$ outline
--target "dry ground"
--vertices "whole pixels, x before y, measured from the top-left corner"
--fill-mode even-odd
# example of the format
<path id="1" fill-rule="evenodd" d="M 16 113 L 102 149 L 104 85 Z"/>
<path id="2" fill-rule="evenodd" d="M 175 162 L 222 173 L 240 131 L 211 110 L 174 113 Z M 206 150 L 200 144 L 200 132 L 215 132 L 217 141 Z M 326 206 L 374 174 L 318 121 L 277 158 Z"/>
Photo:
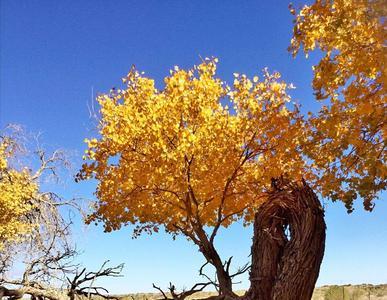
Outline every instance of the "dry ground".
<path id="1" fill-rule="evenodd" d="M 363 284 L 361 285 L 340 285 L 342 286 L 335 285 L 318 287 L 315 291 L 312 300 L 387 300 L 387 284 L 379 285 L 373 285 Z M 153 293 L 140 293 L 138 294 L 122 295 L 121 300 L 148 300 L 161 299 L 161 295 Z M 205 298 L 213 294 L 209 292 L 203 292 L 195 295 L 196 296 L 190 299 L 196 299 Z M 236 293 L 242 294 L 245 292 L 243 291 L 242 291 Z"/>

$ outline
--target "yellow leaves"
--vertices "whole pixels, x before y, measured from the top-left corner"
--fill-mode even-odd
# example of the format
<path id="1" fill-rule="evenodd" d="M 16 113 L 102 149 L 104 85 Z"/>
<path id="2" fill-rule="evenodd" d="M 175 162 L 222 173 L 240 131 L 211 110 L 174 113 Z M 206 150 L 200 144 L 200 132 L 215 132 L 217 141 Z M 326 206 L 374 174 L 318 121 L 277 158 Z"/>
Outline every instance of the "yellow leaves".
<path id="1" fill-rule="evenodd" d="M 8 160 L 12 154 L 9 150 L 9 145 L 6 138 L 0 138 L 0 189 L 1 193 L 0 200 L 0 251 L 4 243 L 13 242 L 20 242 L 24 236 L 29 233 L 32 228 L 30 223 L 28 223 L 25 216 L 33 207 L 30 201 L 36 194 L 38 190 L 38 186 L 31 178 L 29 172 L 25 169 L 19 171 L 11 168 L 8 165 Z"/>
<path id="2" fill-rule="evenodd" d="M 272 91 L 275 93 L 279 93 L 281 90 L 281 85 L 279 83 L 275 82 L 273 82 L 271 86 Z"/>
<path id="3" fill-rule="evenodd" d="M 146 226 L 150 224 L 164 224 L 169 231 L 177 231 L 175 225 L 182 227 L 188 226 L 193 219 L 210 226 L 217 223 L 218 211 L 222 206 L 222 216 L 229 215 L 223 225 L 227 225 L 239 218 L 252 219 L 251 212 L 247 207 L 258 204 L 257 200 L 270 185 L 271 176 L 278 176 L 284 172 L 298 178 L 304 164 L 298 152 L 302 136 L 302 120 L 296 108 L 284 106 L 290 99 L 286 92 L 288 85 L 280 81 L 278 73 L 271 74 L 265 69 L 262 82 L 255 76 L 251 81 L 246 75 L 234 74 L 237 84 L 231 88 L 215 76 L 217 59 L 207 60 L 190 70 L 182 70 L 176 67 L 164 81 L 166 86 L 160 91 L 143 88 L 148 83 L 139 75 L 130 75 L 126 88 L 122 92 L 122 101 L 115 101 L 112 97 L 101 96 L 100 138 L 87 140 L 88 148 L 86 158 L 91 160 L 83 166 L 82 178 L 95 177 L 99 182 L 97 190 L 99 205 L 91 220 L 102 220 L 110 230 L 128 222 L 139 221 Z M 132 69 L 131 74 L 140 74 Z"/>
<path id="4" fill-rule="evenodd" d="M 288 116 L 289 113 L 286 107 L 284 105 L 280 111 L 280 115 L 285 116 L 285 117 Z"/>
<path id="5" fill-rule="evenodd" d="M 387 120 L 385 96 L 385 59 L 387 55 L 387 49 L 384 45 L 386 30 L 384 24 L 384 14 L 381 8 L 385 6 L 385 1 L 351 0 L 335 0 L 333 1 L 317 1 L 309 6 L 304 6 L 296 17 L 290 49 L 295 56 L 301 47 L 307 53 L 317 47 L 325 53 L 319 64 L 313 67 L 314 74 L 313 85 L 318 101 L 330 98 L 330 105 L 321 108 L 319 115 L 310 117 L 309 122 L 312 129 L 309 146 L 305 146 L 305 151 L 317 166 L 316 170 L 321 176 L 318 182 L 324 196 L 329 196 L 335 200 L 339 199 L 345 202 L 349 210 L 356 196 L 363 197 L 365 209 L 371 209 L 371 200 L 375 198 L 378 192 L 386 188 L 387 179 L 381 170 L 386 163 L 385 136 L 383 136 L 383 128 Z"/>
<path id="6" fill-rule="evenodd" d="M 0 144 L 0 170 L 6 169 L 8 165 L 7 158 L 7 144 L 4 142 Z"/>
<path id="7" fill-rule="evenodd" d="M 90 140 L 86 138 L 85 137 L 84 142 L 87 144 L 88 148 L 92 148 L 96 147 L 97 143 L 98 143 L 97 139 L 94 138 Z"/>
<path id="8" fill-rule="evenodd" d="M 296 24 L 294 28 L 294 34 L 290 49 L 295 55 L 301 46 L 306 53 L 313 50 L 316 44 L 322 50 L 326 52 L 326 56 L 315 69 L 315 79 L 313 84 L 316 89 L 324 89 L 328 94 L 331 90 L 329 86 L 336 82 L 332 89 L 338 88 L 336 84 L 343 85 L 343 81 L 349 80 L 353 76 L 365 76 L 373 80 L 377 78 L 384 60 L 386 50 L 382 46 L 384 42 L 384 28 L 381 20 L 383 16 L 377 8 L 381 1 L 348 1 L 336 0 L 332 2 L 318 1 L 311 6 L 305 6 L 296 18 Z M 327 77 L 328 68 L 331 74 Z M 330 78 L 333 74 L 337 78 Z M 335 72 L 331 72 L 334 68 Z"/>

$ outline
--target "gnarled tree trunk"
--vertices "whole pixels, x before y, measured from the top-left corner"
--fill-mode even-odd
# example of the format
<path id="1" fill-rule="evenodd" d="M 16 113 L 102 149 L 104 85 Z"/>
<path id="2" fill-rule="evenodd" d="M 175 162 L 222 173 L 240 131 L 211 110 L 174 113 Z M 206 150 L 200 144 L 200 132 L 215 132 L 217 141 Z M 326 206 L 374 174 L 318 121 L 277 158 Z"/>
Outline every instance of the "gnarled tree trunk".
<path id="1" fill-rule="evenodd" d="M 317 197 L 310 187 L 304 182 L 296 183 L 289 183 L 280 178 L 279 180 L 273 180 L 273 187 L 268 200 L 258 210 L 255 216 L 254 231 L 252 250 L 252 266 L 250 275 L 251 287 L 243 298 L 247 300 L 253 299 L 258 300 L 310 300 L 319 274 L 320 265 L 323 257 L 325 244 L 325 231 L 324 212 Z"/>

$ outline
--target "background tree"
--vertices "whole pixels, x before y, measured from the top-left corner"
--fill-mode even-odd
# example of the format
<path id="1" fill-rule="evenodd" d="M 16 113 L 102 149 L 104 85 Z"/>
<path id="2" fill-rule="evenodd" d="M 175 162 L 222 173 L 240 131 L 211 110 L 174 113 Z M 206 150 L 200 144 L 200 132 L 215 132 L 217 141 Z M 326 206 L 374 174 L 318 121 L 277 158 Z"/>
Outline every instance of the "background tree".
<path id="1" fill-rule="evenodd" d="M 123 266 L 108 267 L 106 261 L 97 272 L 88 271 L 74 262 L 78 253 L 70 241 L 71 234 L 70 229 L 72 219 L 64 218 L 65 213 L 71 214 L 81 212 L 81 207 L 78 199 L 65 200 L 53 192 L 43 191 L 39 184 L 50 174 L 58 177 L 60 167 L 70 164 L 63 151 L 57 150 L 50 155 L 37 144 L 30 158 L 27 154 L 27 159 L 20 159 L 28 152 L 29 138 L 18 126 L 12 126 L 4 130 L 1 137 L 0 200 L 0 298 L 5 297 L 17 299 L 29 294 L 33 299 L 41 299 L 45 298 L 53 300 L 75 299 L 75 297 L 96 295 L 106 298 L 115 298 L 108 295 L 105 288 L 96 286 L 96 280 L 102 277 L 111 276 L 119 276 Z M 27 166 L 26 160 L 34 160 L 35 170 Z M 21 273 L 16 271 L 24 269 Z"/>
<path id="2" fill-rule="evenodd" d="M 61 206 L 72 207 L 80 211 L 80 205 L 74 200 L 64 200 L 52 191 L 44 191 L 41 187 L 41 183 L 53 176 L 57 180 L 59 168 L 66 168 L 70 165 L 64 151 L 56 150 L 49 154 L 40 146 L 37 136 L 30 136 L 18 125 L 10 125 L 0 134 L 0 187 L 1 191 L 0 204 L 1 213 L 0 222 L 0 247 L 8 248 L 19 243 L 39 244 L 54 232 L 56 227 L 64 227 L 65 222 L 59 210 Z"/>

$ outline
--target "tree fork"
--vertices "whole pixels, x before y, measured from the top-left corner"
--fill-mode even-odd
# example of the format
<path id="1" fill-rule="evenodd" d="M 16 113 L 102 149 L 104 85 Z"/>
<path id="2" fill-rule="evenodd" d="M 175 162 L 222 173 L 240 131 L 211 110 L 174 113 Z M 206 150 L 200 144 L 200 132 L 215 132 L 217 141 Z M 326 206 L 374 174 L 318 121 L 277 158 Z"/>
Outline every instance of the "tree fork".
<path id="1" fill-rule="evenodd" d="M 232 283 L 231 279 L 229 275 L 224 268 L 224 266 L 216 250 L 213 246 L 214 245 L 210 245 L 210 247 L 205 249 L 206 250 L 201 250 L 204 255 L 209 262 L 215 267 L 219 284 L 219 291 L 220 295 L 225 295 L 234 297 L 236 296 L 232 291 Z"/>
<path id="2" fill-rule="evenodd" d="M 208 240 L 208 239 L 203 229 L 200 226 L 196 231 L 200 241 L 199 249 L 210 264 L 214 266 L 216 270 L 217 277 L 219 284 L 219 295 L 224 296 L 235 298 L 238 296 L 232 291 L 232 281 L 230 276 L 225 269 L 221 259 L 219 255 L 212 242 Z"/>
<path id="3" fill-rule="evenodd" d="M 251 286 L 243 299 L 248 300 L 252 299 L 259 300 L 310 300 L 318 277 L 325 246 L 325 233 L 326 227 L 324 219 L 324 212 L 316 195 L 310 187 L 304 181 L 297 183 L 291 183 L 281 178 L 272 181 L 272 189 L 269 194 L 268 200 L 258 210 L 255 216 L 254 231 L 252 250 L 252 265 L 250 275 Z M 288 229 L 290 236 L 285 233 Z"/>

